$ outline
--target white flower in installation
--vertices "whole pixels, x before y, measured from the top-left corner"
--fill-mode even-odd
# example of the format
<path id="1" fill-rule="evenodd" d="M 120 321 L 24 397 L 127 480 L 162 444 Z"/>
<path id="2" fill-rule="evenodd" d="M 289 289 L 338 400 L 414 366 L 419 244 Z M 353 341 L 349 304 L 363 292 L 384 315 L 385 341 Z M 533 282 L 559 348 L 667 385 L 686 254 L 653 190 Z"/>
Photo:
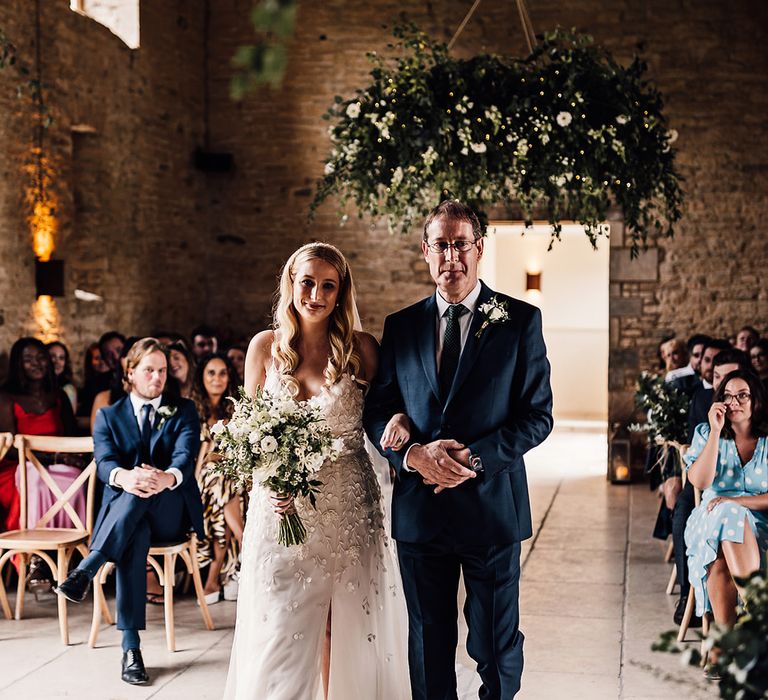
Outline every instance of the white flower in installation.
<path id="1" fill-rule="evenodd" d="M 474 153 L 485 153 L 487 150 L 486 144 L 481 142 L 476 144 L 471 142 L 470 147 Z"/>
<path id="2" fill-rule="evenodd" d="M 568 126 L 572 121 L 572 116 L 570 112 L 565 111 L 561 111 L 556 115 L 556 120 L 559 126 L 564 127 Z"/>
<path id="3" fill-rule="evenodd" d="M 629 117 L 625 115 L 621 114 L 622 115 L 618 115 L 615 119 L 618 124 L 623 125 L 629 122 Z"/>
<path id="4" fill-rule="evenodd" d="M 331 162 L 327 162 L 324 168 L 324 171 L 325 175 L 329 175 L 333 173 L 335 171 L 335 167 L 333 163 Z"/>
<path id="5" fill-rule="evenodd" d="M 668 143 L 671 144 L 677 141 L 678 137 L 678 133 L 676 129 L 671 129 L 666 133 Z"/>
<path id="6" fill-rule="evenodd" d="M 516 150 L 517 154 L 521 156 L 525 156 L 527 154 L 530 147 L 528 141 L 525 139 L 520 139 L 517 143 Z"/>
<path id="7" fill-rule="evenodd" d="M 402 182 L 404 174 L 402 167 L 398 166 L 394 171 L 391 180 L 391 187 L 396 187 Z"/>
<path id="8" fill-rule="evenodd" d="M 277 449 L 278 445 L 277 440 L 273 436 L 269 435 L 261 439 L 260 447 L 263 452 L 268 454 L 273 452 Z"/>
<path id="9" fill-rule="evenodd" d="M 360 102 L 354 102 L 349 104 L 346 110 L 346 113 L 349 118 L 355 119 L 359 116 L 361 109 Z"/>

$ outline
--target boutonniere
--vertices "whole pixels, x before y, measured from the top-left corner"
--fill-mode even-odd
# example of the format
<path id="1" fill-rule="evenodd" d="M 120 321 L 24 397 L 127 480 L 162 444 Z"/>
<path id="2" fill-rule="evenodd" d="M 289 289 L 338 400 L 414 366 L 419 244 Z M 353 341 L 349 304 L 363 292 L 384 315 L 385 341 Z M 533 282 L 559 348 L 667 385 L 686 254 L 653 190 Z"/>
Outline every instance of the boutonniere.
<path id="1" fill-rule="evenodd" d="M 176 414 L 178 407 L 173 405 L 164 405 L 159 407 L 157 412 L 160 417 L 160 420 L 157 427 L 158 431 L 162 427 L 166 420 Z"/>
<path id="2" fill-rule="evenodd" d="M 489 301 L 479 306 L 478 309 L 484 318 L 483 322 L 476 334 L 476 338 L 480 338 L 486 327 L 492 324 L 508 322 L 509 318 L 509 314 L 507 310 L 507 301 L 501 301 L 494 295 Z"/>

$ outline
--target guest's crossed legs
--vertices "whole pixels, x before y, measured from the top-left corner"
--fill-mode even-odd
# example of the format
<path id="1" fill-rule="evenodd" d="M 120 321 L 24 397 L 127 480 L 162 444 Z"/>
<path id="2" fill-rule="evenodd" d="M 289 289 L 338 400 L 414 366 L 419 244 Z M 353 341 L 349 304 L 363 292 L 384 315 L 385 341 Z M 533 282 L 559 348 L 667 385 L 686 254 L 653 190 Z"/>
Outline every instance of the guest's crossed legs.
<path id="1" fill-rule="evenodd" d="M 146 560 L 151 543 L 164 543 L 182 540 L 189 528 L 183 495 L 179 490 L 167 490 L 148 498 L 142 498 L 123 492 L 109 504 L 109 509 L 98 529 L 91 545 L 91 551 L 98 551 L 109 560 L 116 563 L 118 629 L 145 629 L 146 594 Z"/>
<path id="2" fill-rule="evenodd" d="M 467 594 L 464 613 L 469 629 L 467 652 L 478 663 L 478 671 L 483 683 L 480 698 L 508 700 L 518 693 L 523 666 L 523 636 L 519 629 L 519 612 L 520 544 L 473 547 L 455 546 L 448 543 L 417 544 L 397 542 L 404 589 L 409 609 L 409 660 L 413 700 L 455 700 L 457 696 L 455 669 L 456 648 L 458 639 L 457 620 L 457 599 L 459 574 L 462 570 Z"/>

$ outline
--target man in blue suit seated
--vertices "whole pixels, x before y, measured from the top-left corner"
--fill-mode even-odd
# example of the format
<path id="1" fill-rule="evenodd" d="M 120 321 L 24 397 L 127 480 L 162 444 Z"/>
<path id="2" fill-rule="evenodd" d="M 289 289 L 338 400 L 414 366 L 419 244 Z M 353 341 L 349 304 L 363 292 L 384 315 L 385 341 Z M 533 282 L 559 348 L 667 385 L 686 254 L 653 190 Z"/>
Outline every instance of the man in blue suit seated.
<path id="1" fill-rule="evenodd" d="M 98 477 L 104 485 L 102 504 L 95 523 L 89 554 L 55 591 L 72 602 L 81 602 L 86 596 L 90 582 L 106 561 L 116 562 L 117 626 L 123 634 L 122 680 L 132 684 L 145 684 L 148 680 L 140 650 L 139 630 L 145 629 L 146 581 L 146 560 L 151 543 L 183 542 L 191 528 L 203 537 L 202 504 L 193 471 L 200 444 L 199 420 L 193 402 L 179 397 L 167 387 L 167 353 L 155 338 L 145 338 L 134 344 L 127 357 L 124 384 L 128 395 L 97 413 L 93 434 Z"/>
<path id="2" fill-rule="evenodd" d="M 411 419 L 411 434 L 401 450 L 382 450 L 397 472 L 393 495 L 392 517 L 409 617 L 409 666 L 414 700 L 455 700 L 457 696 L 455 665 L 457 641 L 457 598 L 459 575 L 463 575 L 467 596 L 464 610 L 469 629 L 467 647 L 482 680 L 480 698 L 508 700 L 519 691 L 523 664 L 523 635 L 519 629 L 520 542 L 533 534 L 523 454 L 543 441 L 552 429 L 550 368 L 542 335 L 540 310 L 526 303 L 495 292 L 478 280 L 477 267 L 483 252 L 482 229 L 474 212 L 466 205 L 447 199 L 427 216 L 421 250 L 437 288 L 435 294 L 386 318 L 383 334 L 379 369 L 367 397 L 364 418 L 369 438 L 378 446 L 389 418 L 403 412 Z"/>

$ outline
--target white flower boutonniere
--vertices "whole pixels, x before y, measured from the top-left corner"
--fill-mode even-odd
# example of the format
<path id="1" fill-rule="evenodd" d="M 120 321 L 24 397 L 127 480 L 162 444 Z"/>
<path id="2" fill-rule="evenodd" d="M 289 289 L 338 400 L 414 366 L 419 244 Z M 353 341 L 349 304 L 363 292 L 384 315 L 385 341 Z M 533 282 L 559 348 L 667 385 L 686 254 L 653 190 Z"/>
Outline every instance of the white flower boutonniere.
<path id="1" fill-rule="evenodd" d="M 164 405 L 159 407 L 157 412 L 160 417 L 160 420 L 157 427 L 158 430 L 163 426 L 167 419 L 171 417 L 177 413 L 178 407 L 171 405 Z"/>
<path id="2" fill-rule="evenodd" d="M 500 301 L 495 295 L 486 303 L 480 305 L 478 309 L 484 317 L 483 323 L 477 332 L 475 337 L 480 338 L 486 327 L 492 324 L 508 322 L 509 318 L 509 314 L 507 310 L 507 301 Z"/>

